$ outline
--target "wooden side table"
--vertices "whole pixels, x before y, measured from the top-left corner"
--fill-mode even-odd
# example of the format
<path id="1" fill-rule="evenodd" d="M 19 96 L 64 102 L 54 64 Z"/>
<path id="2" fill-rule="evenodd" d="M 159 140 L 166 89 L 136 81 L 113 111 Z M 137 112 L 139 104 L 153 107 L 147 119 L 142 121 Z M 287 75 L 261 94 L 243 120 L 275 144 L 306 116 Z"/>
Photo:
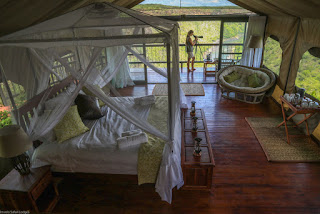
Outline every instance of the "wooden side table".
<path id="1" fill-rule="evenodd" d="M 211 61 L 205 60 L 204 61 L 204 66 L 203 68 L 205 76 L 209 73 L 213 73 L 217 72 L 218 68 L 217 70 L 218 60 Z M 208 67 L 208 65 L 216 65 L 213 67 Z"/>
<path id="2" fill-rule="evenodd" d="M 190 115 L 190 109 L 182 111 L 182 132 L 181 161 L 183 173 L 184 180 L 184 184 L 183 189 L 188 190 L 211 190 L 214 163 L 213 154 L 210 142 L 205 118 L 204 113 L 202 109 L 196 109 L 196 117 L 198 117 L 198 132 L 195 134 L 191 132 L 192 126 L 192 119 Z M 201 150 L 201 157 L 193 157 L 194 145 L 194 141 L 193 141 L 195 137 L 199 137 L 203 139 L 200 144 Z"/>
<path id="3" fill-rule="evenodd" d="M 5 210 L 29 210 L 33 208 L 36 213 L 40 212 L 37 203 L 37 200 L 48 187 L 51 183 L 54 190 L 54 196 L 52 200 L 51 199 L 46 209 L 42 212 L 51 212 L 55 206 L 59 199 L 59 193 L 56 185 L 54 184 L 51 171 L 50 170 L 50 166 L 46 166 L 38 168 L 32 169 L 29 175 L 22 176 L 14 169 L 3 178 L 0 182 L 0 202 Z"/>
<path id="4" fill-rule="evenodd" d="M 296 115 L 299 114 L 304 114 L 304 118 L 295 125 L 297 126 L 303 123 L 304 122 L 306 126 L 307 133 L 307 137 L 310 139 L 311 139 L 307 119 L 308 119 L 315 114 L 315 113 L 320 112 L 320 108 L 297 108 L 294 106 L 282 96 L 280 96 L 281 106 L 282 110 L 283 122 L 282 122 L 276 127 L 279 127 L 283 125 L 285 125 L 285 130 L 287 138 L 287 143 L 290 144 L 290 137 L 301 137 L 301 135 L 289 135 L 287 124 L 287 120 L 288 121 Z M 286 117 L 285 110 L 285 105 L 290 108 L 293 112 L 290 116 Z"/>

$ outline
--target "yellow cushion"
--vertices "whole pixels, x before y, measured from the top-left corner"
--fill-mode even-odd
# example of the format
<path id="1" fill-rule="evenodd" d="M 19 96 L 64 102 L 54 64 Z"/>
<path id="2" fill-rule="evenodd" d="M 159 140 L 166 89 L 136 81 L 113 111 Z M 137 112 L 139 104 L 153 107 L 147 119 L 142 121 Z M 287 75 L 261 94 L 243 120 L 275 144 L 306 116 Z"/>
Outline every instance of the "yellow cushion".
<path id="1" fill-rule="evenodd" d="M 88 131 L 89 129 L 83 123 L 78 112 L 77 106 L 75 105 L 70 107 L 68 111 L 62 120 L 55 126 L 54 131 L 56 135 L 59 144 L 71 138 L 78 136 L 83 133 Z"/>
<path id="2" fill-rule="evenodd" d="M 312 134 L 315 135 L 313 136 L 319 140 L 320 140 L 320 123 L 319 123 L 315 130 L 314 130 Z"/>
<path id="3" fill-rule="evenodd" d="M 280 105 L 281 103 L 280 96 L 283 96 L 284 91 L 277 85 L 276 86 L 273 92 L 272 96 Z M 290 109 L 288 108 L 290 107 L 286 104 L 284 104 L 285 111 L 286 110 Z"/>
<path id="4" fill-rule="evenodd" d="M 280 97 L 281 96 L 283 96 L 283 92 L 284 92 L 277 84 L 273 92 L 272 97 L 280 104 L 281 104 Z"/>
<path id="5" fill-rule="evenodd" d="M 89 89 L 84 86 L 82 89 L 85 94 L 90 96 L 97 97 L 96 95 L 92 93 Z M 101 107 L 105 105 L 105 103 L 99 99 L 98 98 L 99 106 Z M 105 95 L 105 93 L 98 85 L 94 85 L 96 88 L 97 89 L 104 93 Z"/>

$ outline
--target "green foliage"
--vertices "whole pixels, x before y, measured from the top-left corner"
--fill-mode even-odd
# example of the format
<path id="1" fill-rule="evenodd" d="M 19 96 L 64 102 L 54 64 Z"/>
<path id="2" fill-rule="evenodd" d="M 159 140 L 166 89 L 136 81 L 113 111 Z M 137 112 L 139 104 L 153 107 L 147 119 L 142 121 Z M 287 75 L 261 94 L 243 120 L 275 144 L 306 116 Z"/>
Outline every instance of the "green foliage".
<path id="1" fill-rule="evenodd" d="M 296 85 L 301 88 L 305 88 L 306 92 L 310 94 L 318 99 L 320 99 L 320 58 L 319 58 L 312 56 L 308 51 L 306 52 L 305 52 L 300 62 L 296 81 Z"/>
<path id="2" fill-rule="evenodd" d="M 265 66 L 274 72 L 279 75 L 280 70 L 280 66 L 282 57 L 282 50 L 279 43 L 273 39 L 272 39 L 269 37 L 266 42 L 265 46 L 264 55 L 264 61 L 263 61 Z"/>
<path id="3" fill-rule="evenodd" d="M 15 103 L 18 108 L 22 106 L 26 101 L 27 100 L 26 93 L 23 87 L 20 85 L 10 81 L 8 81 L 9 86 L 12 93 L 13 94 Z M 2 88 L 5 98 L 6 96 L 7 102 L 11 102 L 9 100 L 9 95 L 7 90 L 3 83 L 0 83 L 0 87 Z M 3 103 L 1 99 L 0 100 L 0 105 L 3 105 Z"/>
<path id="4" fill-rule="evenodd" d="M 166 9 L 180 9 L 180 7 L 178 6 L 173 6 L 158 4 L 138 4 L 132 9 L 139 10 L 149 10 Z M 208 9 L 238 9 L 242 7 L 236 6 L 211 6 L 213 7 L 207 6 L 200 6 L 195 8 Z M 182 7 L 185 8 L 193 9 L 196 7 Z"/>
<path id="5" fill-rule="evenodd" d="M 216 55 L 214 55 L 214 59 L 218 57 L 218 47 L 220 35 L 220 21 L 182 21 L 178 23 L 180 28 L 179 33 L 179 44 L 185 44 L 186 37 L 189 30 L 193 30 L 195 35 L 201 36 L 205 37 L 200 39 L 199 40 L 199 44 L 213 43 L 218 45 L 213 47 L 212 45 L 204 46 L 199 47 L 194 49 L 194 54 L 196 58 L 196 61 L 202 61 L 206 54 L 210 52 L 214 53 L 216 50 Z M 237 43 L 243 44 L 245 25 L 245 23 L 241 22 L 233 22 L 231 23 L 226 23 L 224 27 L 226 35 L 224 38 L 224 44 Z M 159 47 L 146 47 L 147 59 L 152 62 L 166 61 L 166 50 L 164 46 Z M 241 44 L 240 46 L 223 46 L 223 52 L 228 53 L 242 53 L 243 48 Z M 187 55 L 186 50 L 184 46 L 179 46 L 179 57 L 180 61 L 187 61 Z M 129 62 L 140 62 L 137 58 L 131 55 L 128 58 Z M 133 68 L 143 68 L 143 64 L 131 64 L 130 67 Z M 167 64 L 163 63 L 155 63 L 154 65 L 161 68 L 165 68 Z M 136 47 L 133 49 L 141 54 L 143 53 L 142 47 Z M 237 55 L 234 55 L 235 59 L 241 58 L 241 54 Z M 202 64 L 195 66 L 203 66 Z M 186 64 L 183 65 L 186 67 Z"/>
<path id="6" fill-rule="evenodd" d="M 138 5 L 132 8 L 132 9 L 148 14 L 156 16 L 166 16 L 187 15 L 217 15 L 224 14 L 222 15 L 229 14 L 244 14 L 244 13 L 248 14 L 252 13 L 252 12 L 237 6 L 217 6 L 209 7 L 203 6 L 189 7 L 185 7 L 173 6 L 157 4 L 138 4 Z"/>
<path id="7" fill-rule="evenodd" d="M 227 43 L 243 43 L 244 41 L 244 36 L 245 24 L 244 22 L 236 23 L 230 22 L 232 23 L 225 23 L 224 28 L 224 44 Z"/>
<path id="8" fill-rule="evenodd" d="M 3 111 L 1 112 L 0 113 L 0 128 L 3 128 L 4 127 L 12 124 L 12 121 L 10 115 L 8 111 Z"/>

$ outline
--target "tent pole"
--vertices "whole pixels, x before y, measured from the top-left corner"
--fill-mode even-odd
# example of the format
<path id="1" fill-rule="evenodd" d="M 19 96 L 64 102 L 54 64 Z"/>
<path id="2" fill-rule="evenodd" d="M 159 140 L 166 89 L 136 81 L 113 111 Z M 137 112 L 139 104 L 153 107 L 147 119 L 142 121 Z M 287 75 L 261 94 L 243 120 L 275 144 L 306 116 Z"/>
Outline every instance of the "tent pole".
<path id="1" fill-rule="evenodd" d="M 169 126 L 169 130 L 168 135 L 169 133 L 169 138 L 172 142 L 173 139 L 172 128 L 172 96 L 171 89 L 172 91 L 171 76 L 171 61 L 170 48 L 170 44 L 168 40 L 166 45 L 167 55 L 167 72 L 168 90 L 168 107 L 169 109 L 168 114 Z"/>
<path id="2" fill-rule="evenodd" d="M 294 44 L 293 45 L 293 49 L 291 55 L 289 66 L 288 72 L 285 85 L 284 92 L 283 94 L 285 94 L 287 89 L 288 82 L 291 71 L 292 63 L 295 51 L 297 39 L 300 27 L 301 20 L 299 17 L 299 20 L 296 33 L 295 36 Z"/>
<path id="3" fill-rule="evenodd" d="M 0 72 L 2 75 L 2 79 L 7 89 L 8 94 L 13 108 L 14 110 L 14 115 L 15 119 L 18 124 L 19 126 L 20 124 L 20 122 L 18 114 L 19 114 L 19 113 L 16 106 L 12 93 L 10 88 L 5 74 L 1 63 L 0 61 Z"/>
<path id="4" fill-rule="evenodd" d="M 268 17 L 266 17 L 265 25 L 264 29 L 263 38 L 263 45 L 262 56 L 260 62 L 260 66 L 258 67 L 262 68 L 263 64 L 264 53 L 265 47 L 265 42 L 266 30 L 268 19 Z"/>

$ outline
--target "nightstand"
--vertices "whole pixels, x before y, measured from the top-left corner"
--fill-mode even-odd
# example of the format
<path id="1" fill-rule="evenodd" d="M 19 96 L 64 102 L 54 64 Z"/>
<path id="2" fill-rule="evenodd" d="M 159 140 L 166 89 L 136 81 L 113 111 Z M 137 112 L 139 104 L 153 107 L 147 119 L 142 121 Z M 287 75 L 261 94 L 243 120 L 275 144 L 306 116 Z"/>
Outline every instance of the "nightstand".
<path id="1" fill-rule="evenodd" d="M 10 210 L 29 210 L 33 208 L 36 213 L 40 212 L 38 207 L 37 200 L 38 198 L 49 197 L 50 194 L 47 192 L 52 192 L 50 199 L 45 198 L 45 201 L 49 201 L 47 207 L 43 212 L 51 212 L 55 206 L 59 199 L 59 195 L 56 183 L 54 185 L 52 174 L 50 170 L 50 166 L 45 166 L 39 168 L 31 169 L 31 173 L 28 175 L 22 176 L 14 169 L 8 174 L 0 181 L 0 202 L 2 206 L 1 209 Z M 46 192 L 46 194 L 42 193 Z"/>

